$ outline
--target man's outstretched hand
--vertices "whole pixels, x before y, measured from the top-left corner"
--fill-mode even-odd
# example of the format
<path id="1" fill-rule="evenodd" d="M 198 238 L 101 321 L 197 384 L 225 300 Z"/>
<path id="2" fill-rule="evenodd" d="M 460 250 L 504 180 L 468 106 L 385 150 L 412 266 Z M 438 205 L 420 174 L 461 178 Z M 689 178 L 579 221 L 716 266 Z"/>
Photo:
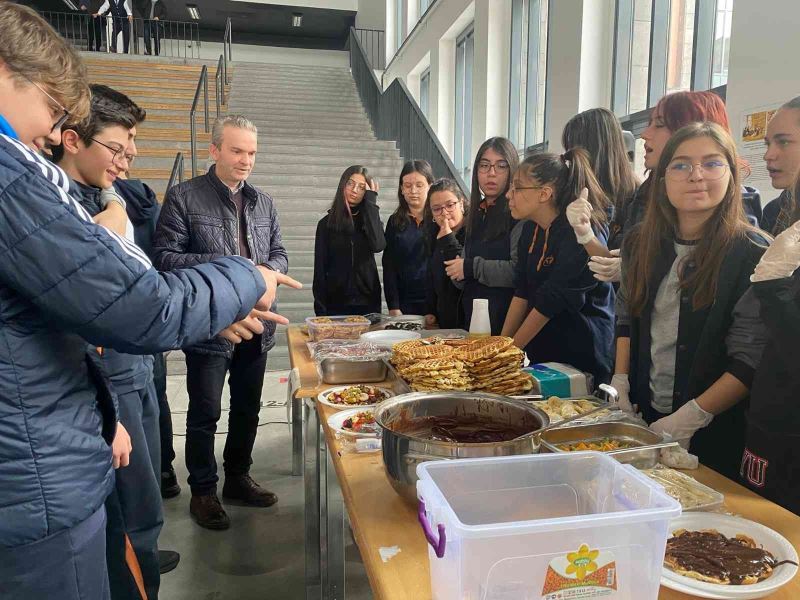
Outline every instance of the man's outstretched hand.
<path id="1" fill-rule="evenodd" d="M 271 270 L 258 264 L 257 269 L 262 275 L 267 288 L 266 292 L 257 303 L 255 308 L 262 311 L 268 311 L 264 314 L 272 315 L 272 317 L 263 317 L 268 320 L 272 320 L 285 324 L 289 322 L 282 317 L 273 313 L 269 312 L 275 300 L 277 293 L 277 289 L 279 285 L 285 285 L 297 289 L 302 289 L 302 284 L 285 274 Z"/>

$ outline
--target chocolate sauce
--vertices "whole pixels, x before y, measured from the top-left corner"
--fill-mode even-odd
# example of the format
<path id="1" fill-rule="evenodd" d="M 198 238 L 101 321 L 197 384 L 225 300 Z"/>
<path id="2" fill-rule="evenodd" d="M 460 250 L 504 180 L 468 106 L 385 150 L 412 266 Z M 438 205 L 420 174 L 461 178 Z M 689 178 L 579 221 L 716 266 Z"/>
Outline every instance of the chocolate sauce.
<path id="1" fill-rule="evenodd" d="M 669 539 L 667 543 L 666 555 L 682 569 L 699 573 L 705 576 L 727 582 L 734 585 L 741 585 L 746 579 L 754 577 L 762 580 L 774 567 L 789 561 L 778 562 L 771 553 L 761 548 L 753 548 L 744 540 L 726 537 L 717 532 L 689 531 Z"/>
<path id="2" fill-rule="evenodd" d="M 433 416 L 417 417 L 406 420 L 395 430 L 411 437 L 454 443 L 487 443 L 509 441 L 531 432 L 534 428 L 518 425 L 501 424 L 484 417 L 461 415 L 456 417 L 448 416 Z"/>

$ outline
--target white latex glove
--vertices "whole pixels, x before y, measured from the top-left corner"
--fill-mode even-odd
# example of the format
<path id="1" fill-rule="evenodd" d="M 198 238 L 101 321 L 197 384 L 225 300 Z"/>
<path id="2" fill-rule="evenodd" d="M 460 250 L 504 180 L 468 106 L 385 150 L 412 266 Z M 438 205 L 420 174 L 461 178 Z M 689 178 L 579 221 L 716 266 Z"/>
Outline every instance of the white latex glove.
<path id="1" fill-rule="evenodd" d="M 660 434 L 668 434 L 684 448 L 688 448 L 691 438 L 697 430 L 707 426 L 713 419 L 714 415 L 703 410 L 695 400 L 692 400 L 673 413 L 658 420 L 650 425 L 651 430 Z"/>
<path id="2" fill-rule="evenodd" d="M 594 277 L 600 281 L 607 282 L 619 282 L 621 279 L 621 266 L 620 249 L 615 250 L 611 250 L 612 257 L 592 256 L 588 265 L 590 270 L 594 273 Z"/>
<path id="3" fill-rule="evenodd" d="M 751 278 L 751 282 L 756 282 L 790 277 L 800 265 L 800 221 L 796 221 L 793 225 L 777 236 L 760 260 Z"/>
<path id="4" fill-rule="evenodd" d="M 591 226 L 591 218 L 593 210 L 591 205 L 588 201 L 588 188 L 583 188 L 578 198 L 567 206 L 566 213 L 568 221 L 575 232 L 578 243 L 583 245 L 589 243 L 595 236 Z"/>
<path id="5" fill-rule="evenodd" d="M 618 399 L 617 403 L 621 410 L 629 414 L 634 415 L 636 412 L 630 401 L 629 397 L 630 389 L 628 374 L 614 374 L 610 383 L 611 386 L 617 390 L 618 394 Z"/>

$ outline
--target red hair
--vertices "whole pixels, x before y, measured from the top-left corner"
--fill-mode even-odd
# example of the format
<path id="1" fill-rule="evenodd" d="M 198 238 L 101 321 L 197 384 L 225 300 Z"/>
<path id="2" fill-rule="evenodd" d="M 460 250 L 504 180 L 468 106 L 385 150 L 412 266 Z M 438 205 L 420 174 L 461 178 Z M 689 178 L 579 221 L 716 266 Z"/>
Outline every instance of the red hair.
<path id="1" fill-rule="evenodd" d="M 661 118 L 665 126 L 673 133 L 692 122 L 712 122 L 724 127 L 730 134 L 730 126 L 725 104 L 721 97 L 710 91 L 689 91 L 687 92 L 677 92 L 662 97 L 657 104 L 654 114 L 660 113 Z"/>

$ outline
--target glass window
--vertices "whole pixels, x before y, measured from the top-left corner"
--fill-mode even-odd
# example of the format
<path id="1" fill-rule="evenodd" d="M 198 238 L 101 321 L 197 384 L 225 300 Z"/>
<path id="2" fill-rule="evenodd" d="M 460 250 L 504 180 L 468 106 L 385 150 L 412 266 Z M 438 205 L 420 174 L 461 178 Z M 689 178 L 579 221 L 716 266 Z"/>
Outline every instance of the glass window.
<path id="1" fill-rule="evenodd" d="M 419 105 L 424 115 L 428 118 L 429 116 L 429 103 L 430 81 L 430 69 L 426 69 L 422 74 L 420 78 L 420 100 Z"/>
<path id="2" fill-rule="evenodd" d="M 679 91 L 686 91 L 691 89 L 691 81 L 693 54 L 693 42 L 696 0 L 672 0 L 670 8 L 670 20 L 669 33 L 666 90 L 667 94 Z"/>
<path id="3" fill-rule="evenodd" d="M 455 120 L 455 165 L 461 174 L 465 182 L 469 182 L 471 177 L 472 109 L 472 91 L 474 48 L 473 30 L 472 29 L 458 37 L 456 49 Z"/>
<path id="4" fill-rule="evenodd" d="M 431 3 L 431 0 L 419 0 L 419 14 L 420 20 L 429 7 Z"/>
<path id="5" fill-rule="evenodd" d="M 395 0 L 396 13 L 395 16 L 396 46 L 396 50 L 399 50 L 405 38 L 404 15 L 404 7 L 406 0 Z"/>
<path id="6" fill-rule="evenodd" d="M 545 91 L 547 68 L 547 37 L 549 4 L 548 0 L 513 0 L 512 5 L 510 96 L 509 113 L 509 139 L 520 149 L 542 142 L 544 138 L 545 102 Z"/>
<path id="7" fill-rule="evenodd" d="M 712 73 L 711 88 L 727 84 L 733 6 L 733 0 L 717 0 L 715 29 L 714 34 L 712 57 Z"/>

